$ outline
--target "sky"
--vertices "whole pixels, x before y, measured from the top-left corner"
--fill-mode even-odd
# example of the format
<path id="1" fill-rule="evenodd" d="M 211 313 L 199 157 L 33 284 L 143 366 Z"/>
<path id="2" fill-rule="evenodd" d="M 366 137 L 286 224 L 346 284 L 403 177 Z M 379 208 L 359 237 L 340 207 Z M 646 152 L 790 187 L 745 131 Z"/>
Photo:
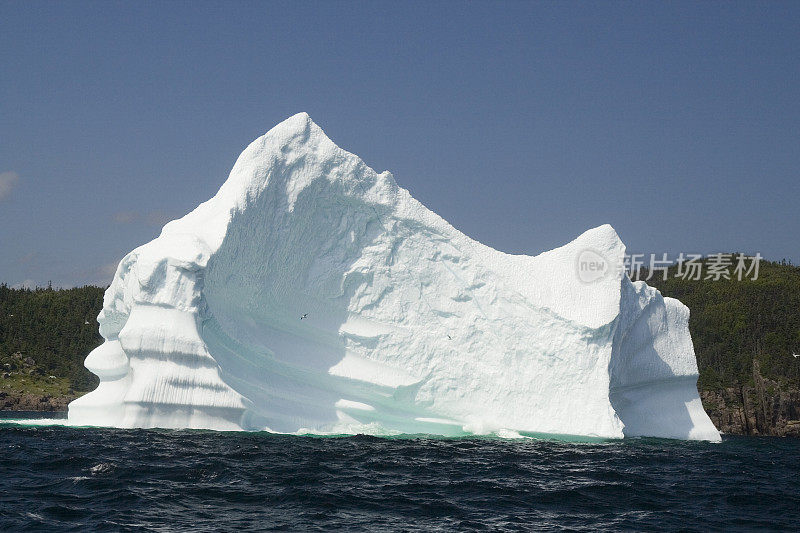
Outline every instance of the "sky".
<path id="1" fill-rule="evenodd" d="M 590 228 L 610 222 L 633 254 L 742 252 L 800 263 L 800 2 L 765 2 L 49 2 L 0 0 L 0 283 L 65 286 L 109 283 L 119 260 L 132 249 L 156 237 L 165 221 L 181 216 L 216 193 L 240 152 L 253 140 L 292 114 L 306 110 L 336 144 L 360 157 L 376 171 L 390 170 L 400 186 L 467 235 L 504 252 L 534 254 L 565 244 Z"/>

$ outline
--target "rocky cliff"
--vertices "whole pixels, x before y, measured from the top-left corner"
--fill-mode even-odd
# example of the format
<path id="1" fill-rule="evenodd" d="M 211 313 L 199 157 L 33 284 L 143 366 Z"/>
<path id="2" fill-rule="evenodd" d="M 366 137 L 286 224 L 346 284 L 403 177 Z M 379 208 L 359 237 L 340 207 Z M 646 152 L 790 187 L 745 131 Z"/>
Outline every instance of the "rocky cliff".
<path id="1" fill-rule="evenodd" d="M 760 435 L 800 437 L 800 389 L 792 387 L 781 387 L 779 383 L 762 376 L 758 361 L 753 361 L 753 379 L 751 384 L 714 390 L 701 390 L 701 398 L 705 409 L 715 426 L 723 433 L 742 435 Z"/>

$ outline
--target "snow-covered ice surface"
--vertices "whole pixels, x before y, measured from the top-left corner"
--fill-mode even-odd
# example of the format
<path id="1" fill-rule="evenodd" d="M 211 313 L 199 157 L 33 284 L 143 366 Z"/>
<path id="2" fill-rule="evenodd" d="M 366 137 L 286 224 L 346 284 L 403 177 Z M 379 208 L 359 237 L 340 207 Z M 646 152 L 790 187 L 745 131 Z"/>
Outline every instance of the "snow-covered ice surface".
<path id="1" fill-rule="evenodd" d="M 120 263 L 99 316 L 100 332 L 107 341 L 88 356 L 85 365 L 101 378 L 99 388 L 69 404 L 69 424 L 84 425 L 262 430 L 305 433 L 554 434 L 606 437 L 649 436 L 717 440 L 721 437 L 702 408 L 696 387 L 697 368 L 688 326 L 689 309 L 641 282 L 633 283 L 617 267 L 588 282 L 577 266 L 587 253 L 609 265 L 621 265 L 625 247 L 609 224 L 589 230 L 565 246 L 534 257 L 504 254 L 468 238 L 399 187 L 389 172 L 377 173 L 357 157 L 337 147 L 307 115 L 301 112 L 278 125 L 247 147 L 217 194 L 182 218 L 168 223 L 156 239 L 130 252 Z"/>

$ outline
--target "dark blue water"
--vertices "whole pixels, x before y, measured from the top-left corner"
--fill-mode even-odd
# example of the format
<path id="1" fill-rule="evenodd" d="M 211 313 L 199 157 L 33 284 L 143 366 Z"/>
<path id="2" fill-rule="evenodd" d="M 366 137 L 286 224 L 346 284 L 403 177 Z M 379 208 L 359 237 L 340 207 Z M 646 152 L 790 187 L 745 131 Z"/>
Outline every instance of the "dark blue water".
<path id="1" fill-rule="evenodd" d="M 191 531 L 278 530 L 530 530 L 797 530 L 800 526 L 800 440 L 732 437 L 716 444 L 651 439 L 586 443 L 526 440 L 345 437 L 335 438 L 294 437 L 259 433 L 220 433 L 196 431 L 122 430 L 0 425 L 0 531 L 29 530 Z"/>

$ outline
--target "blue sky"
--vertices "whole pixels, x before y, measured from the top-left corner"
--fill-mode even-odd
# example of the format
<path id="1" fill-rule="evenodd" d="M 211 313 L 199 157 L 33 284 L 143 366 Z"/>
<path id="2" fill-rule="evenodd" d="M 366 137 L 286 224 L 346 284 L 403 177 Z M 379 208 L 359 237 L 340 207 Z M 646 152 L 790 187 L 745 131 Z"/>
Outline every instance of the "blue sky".
<path id="1" fill-rule="evenodd" d="M 392 171 L 399 184 L 466 234 L 502 251 L 533 254 L 564 244 L 590 227 L 611 222 L 633 253 L 742 251 L 800 263 L 800 4 L 789 2 L 596 2 L 399 3 L 163 2 L 0 2 L 0 281 L 63 285 L 107 282 L 124 253 L 156 236 L 163 222 L 182 215 L 215 193 L 246 144 L 292 114 L 306 110 L 338 145 L 362 157 L 373 169 Z"/>

